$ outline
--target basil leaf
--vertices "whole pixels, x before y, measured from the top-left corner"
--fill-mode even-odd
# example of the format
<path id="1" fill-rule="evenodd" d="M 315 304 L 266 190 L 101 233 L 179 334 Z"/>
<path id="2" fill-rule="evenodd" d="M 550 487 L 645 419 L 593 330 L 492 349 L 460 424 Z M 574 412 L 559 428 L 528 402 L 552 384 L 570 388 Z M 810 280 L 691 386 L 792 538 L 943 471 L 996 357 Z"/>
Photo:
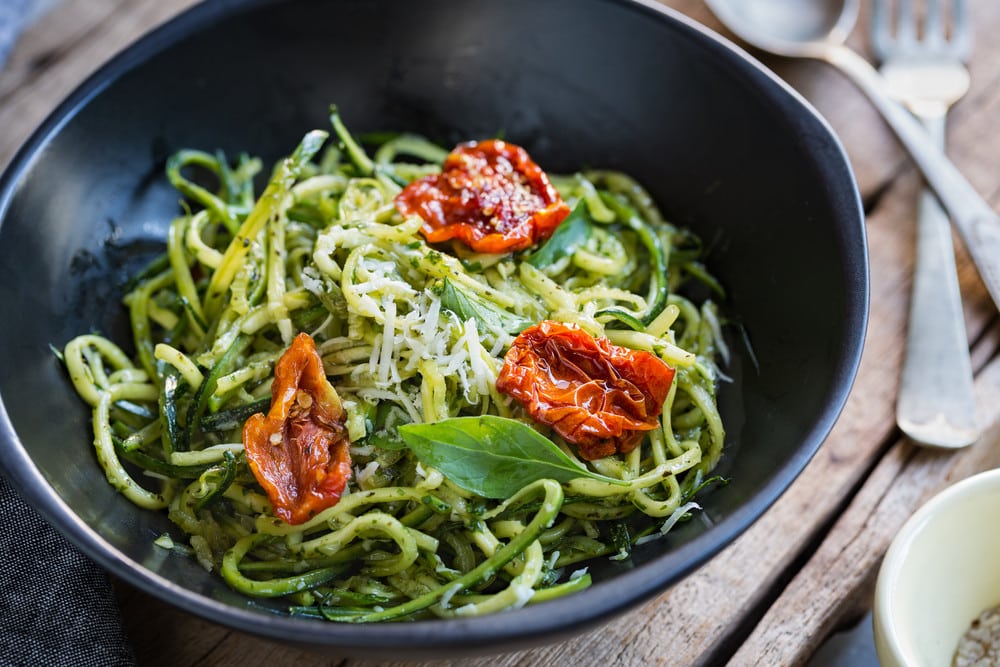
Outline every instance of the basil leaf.
<path id="1" fill-rule="evenodd" d="M 530 264 L 536 268 L 542 268 L 550 265 L 562 258 L 571 255 L 588 240 L 591 234 L 591 223 L 585 201 L 581 199 L 567 217 L 561 222 L 552 235 L 541 247 L 538 251 L 526 260 Z"/>
<path id="2" fill-rule="evenodd" d="M 400 425 L 398 431 L 403 440 L 424 464 L 434 467 L 461 488 L 487 498 L 501 499 L 510 497 L 526 485 L 543 478 L 564 482 L 583 477 L 623 486 L 626 482 L 597 474 L 579 466 L 552 442 L 529 426 L 513 419 L 486 415 L 477 417 L 458 417 L 430 423 Z"/>
<path id="3" fill-rule="evenodd" d="M 474 294 L 463 291 L 446 277 L 441 287 L 440 296 L 442 306 L 453 312 L 464 322 L 471 318 L 475 320 L 480 331 L 501 331 L 511 334 L 518 334 L 533 323 L 528 319 L 511 313 L 488 301 Z"/>

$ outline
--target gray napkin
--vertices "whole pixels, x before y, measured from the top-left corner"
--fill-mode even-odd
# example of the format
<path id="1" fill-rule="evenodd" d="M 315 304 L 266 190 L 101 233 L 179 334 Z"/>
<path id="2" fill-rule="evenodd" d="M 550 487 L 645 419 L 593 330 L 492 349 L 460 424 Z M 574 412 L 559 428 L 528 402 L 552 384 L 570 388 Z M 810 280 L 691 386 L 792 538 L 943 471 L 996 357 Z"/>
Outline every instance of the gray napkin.
<path id="1" fill-rule="evenodd" d="M 109 580 L 103 570 L 73 547 L 26 504 L 0 474 L 0 665 L 21 666 L 129 666 L 135 664 Z"/>

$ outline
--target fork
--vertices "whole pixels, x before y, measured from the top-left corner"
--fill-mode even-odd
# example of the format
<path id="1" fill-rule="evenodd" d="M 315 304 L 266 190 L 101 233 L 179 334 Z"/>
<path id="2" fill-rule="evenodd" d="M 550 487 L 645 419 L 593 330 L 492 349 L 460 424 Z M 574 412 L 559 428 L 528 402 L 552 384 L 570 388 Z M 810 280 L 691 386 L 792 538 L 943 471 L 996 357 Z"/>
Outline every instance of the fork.
<path id="1" fill-rule="evenodd" d="M 930 191 L 922 191 L 918 206 L 916 259 L 905 355 L 896 412 L 897 423 L 904 433 L 919 443 L 951 448 L 966 446 L 978 438 L 970 357 L 955 263 L 954 251 L 948 217 Z M 945 120 L 948 109 L 964 95 L 969 86 L 969 74 L 964 64 L 971 50 L 970 28 L 964 0 L 952 0 L 943 12 L 942 0 L 926 0 L 921 31 L 912 0 L 897 0 L 895 23 L 890 16 L 889 0 L 874 0 L 871 19 L 871 43 L 890 92 L 921 120 L 930 135 L 943 149 L 945 140 Z M 943 14 L 950 9 L 950 21 Z"/>

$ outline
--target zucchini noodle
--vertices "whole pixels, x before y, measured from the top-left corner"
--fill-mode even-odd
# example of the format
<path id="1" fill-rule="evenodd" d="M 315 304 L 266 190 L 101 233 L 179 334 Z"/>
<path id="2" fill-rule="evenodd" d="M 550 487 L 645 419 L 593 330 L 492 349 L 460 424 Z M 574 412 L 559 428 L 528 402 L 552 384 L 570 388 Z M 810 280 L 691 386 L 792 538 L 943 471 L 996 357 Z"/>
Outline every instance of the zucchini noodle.
<path id="1" fill-rule="evenodd" d="M 168 161 L 168 178 L 185 198 L 184 213 L 171 222 L 164 255 L 136 280 L 125 300 L 132 328 L 134 356 L 100 335 L 82 335 L 66 344 L 63 356 L 74 388 L 92 409 L 96 457 L 113 487 L 142 508 L 164 509 L 187 536 L 196 559 L 246 596 L 287 599 L 289 613 L 341 622 L 357 622 L 480 615 L 549 600 L 589 586 L 587 570 L 572 566 L 598 557 L 627 558 L 633 544 L 657 539 L 699 508 L 692 497 L 707 484 L 723 450 L 725 434 L 715 397 L 727 351 L 715 302 L 682 294 L 722 291 L 702 266 L 698 239 L 664 221 L 648 193 L 625 173 L 591 172 L 551 177 L 562 198 L 585 215 L 584 237 L 557 249 L 550 262 L 536 261 L 539 248 L 488 256 L 453 246 L 429 246 L 420 234 L 421 219 L 399 215 L 392 200 L 409 181 L 439 171 L 446 150 L 409 133 L 368 143 L 354 139 L 334 112 L 332 132 L 310 131 L 293 153 L 279 162 L 259 197 L 253 191 L 260 160 L 184 149 Z M 490 414 L 527 421 L 524 410 L 495 388 L 505 354 L 519 330 L 545 319 L 575 324 L 591 335 L 656 355 L 677 371 L 657 427 L 630 453 L 587 462 L 548 428 L 535 424 L 572 462 L 597 474 L 568 481 L 538 479 L 506 499 L 481 498 L 420 461 L 400 440 L 399 425 Z M 247 464 L 241 430 L 248 416 L 268 409 L 275 364 L 292 339 L 302 331 L 314 337 L 328 378 L 343 401 L 354 473 L 339 502 L 295 526 L 277 518 Z"/>

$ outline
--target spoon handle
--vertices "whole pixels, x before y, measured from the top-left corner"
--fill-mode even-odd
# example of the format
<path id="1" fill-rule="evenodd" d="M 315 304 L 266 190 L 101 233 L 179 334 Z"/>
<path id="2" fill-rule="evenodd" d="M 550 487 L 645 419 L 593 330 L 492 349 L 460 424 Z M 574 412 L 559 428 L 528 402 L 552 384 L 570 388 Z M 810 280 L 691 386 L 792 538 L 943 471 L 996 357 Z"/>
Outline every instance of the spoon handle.
<path id="1" fill-rule="evenodd" d="M 907 149 L 959 232 L 994 302 L 1000 307 L 1000 219 L 991 208 L 940 149 L 917 120 L 885 92 L 884 80 L 870 63 L 846 46 L 831 44 L 817 56 L 838 68 L 854 82 L 870 99 Z"/>

